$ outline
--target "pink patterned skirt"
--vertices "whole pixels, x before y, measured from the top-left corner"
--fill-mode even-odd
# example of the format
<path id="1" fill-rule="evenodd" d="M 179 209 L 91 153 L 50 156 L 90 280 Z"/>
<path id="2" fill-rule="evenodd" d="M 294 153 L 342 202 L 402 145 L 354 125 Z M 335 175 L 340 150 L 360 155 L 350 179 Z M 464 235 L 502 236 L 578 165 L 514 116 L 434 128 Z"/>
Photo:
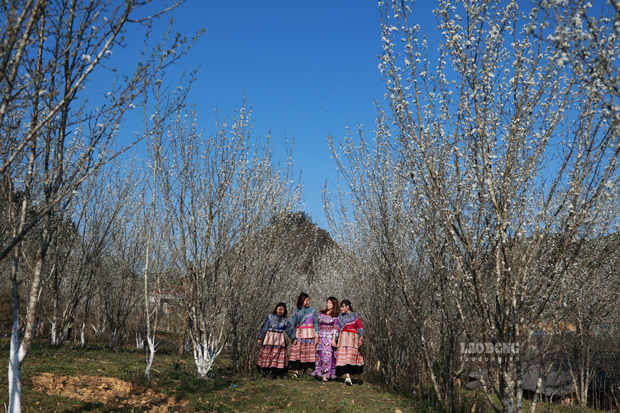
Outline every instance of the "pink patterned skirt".
<path id="1" fill-rule="evenodd" d="M 287 360 L 286 355 L 287 351 L 286 344 L 283 333 L 281 332 L 268 331 L 265 336 L 259 353 L 257 365 L 260 370 L 264 371 L 268 370 L 272 371 L 285 370 L 287 367 Z"/>
<path id="2" fill-rule="evenodd" d="M 362 355 L 359 350 L 358 345 L 359 338 L 357 333 L 343 331 L 339 338 L 338 347 L 336 354 L 336 375 L 341 376 L 347 374 L 360 374 L 363 372 L 364 362 Z"/>
<path id="3" fill-rule="evenodd" d="M 297 343 L 292 345 L 291 346 L 291 351 L 289 357 L 289 367 L 296 370 L 303 370 L 309 368 L 314 369 L 317 358 L 315 341 L 314 336 L 314 328 L 298 327 L 296 331 Z"/>

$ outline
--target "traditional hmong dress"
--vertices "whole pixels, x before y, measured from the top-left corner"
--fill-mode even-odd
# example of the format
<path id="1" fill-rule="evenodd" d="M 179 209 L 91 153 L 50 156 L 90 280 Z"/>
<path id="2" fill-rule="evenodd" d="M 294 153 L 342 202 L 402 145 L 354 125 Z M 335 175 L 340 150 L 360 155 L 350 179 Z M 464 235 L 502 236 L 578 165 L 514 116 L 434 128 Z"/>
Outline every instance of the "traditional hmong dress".
<path id="1" fill-rule="evenodd" d="M 316 361 L 316 349 L 314 337 L 315 332 L 318 333 L 319 329 L 318 322 L 318 318 L 313 307 L 304 307 L 296 310 L 290 320 L 297 331 L 295 332 L 297 340 L 296 344 L 291 345 L 291 351 L 289 357 L 289 364 L 292 369 L 301 370 L 309 368 L 314 369 Z"/>
<path id="2" fill-rule="evenodd" d="M 313 373 L 314 376 L 332 378 L 336 378 L 336 353 L 332 347 L 332 340 L 335 336 L 339 326 L 339 321 L 338 317 L 332 317 L 329 315 L 320 313 L 319 318 L 319 341 L 317 349 L 318 353 L 318 358 L 315 371 Z"/>
<path id="3" fill-rule="evenodd" d="M 286 356 L 287 350 L 284 335 L 285 331 L 293 341 L 295 338 L 295 332 L 292 326 L 290 319 L 273 314 L 270 314 L 259 331 L 258 339 L 262 340 L 261 348 L 259 353 L 257 365 L 260 371 L 264 373 L 270 372 L 276 374 L 282 374 L 286 372 L 287 366 L 287 361 Z"/>
<path id="4" fill-rule="evenodd" d="M 336 355 L 336 375 L 341 376 L 347 373 L 352 374 L 361 374 L 363 371 L 364 361 L 358 347 L 359 337 L 363 336 L 363 325 L 360 316 L 356 313 L 349 312 L 348 314 L 339 316 L 338 345 Z"/>

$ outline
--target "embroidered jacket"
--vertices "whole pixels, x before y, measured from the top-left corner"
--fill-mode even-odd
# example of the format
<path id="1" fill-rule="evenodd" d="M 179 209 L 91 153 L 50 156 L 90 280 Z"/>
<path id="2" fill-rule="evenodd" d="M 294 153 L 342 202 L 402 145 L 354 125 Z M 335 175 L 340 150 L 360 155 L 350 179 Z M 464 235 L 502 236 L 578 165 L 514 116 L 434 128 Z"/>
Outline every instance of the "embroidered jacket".
<path id="1" fill-rule="evenodd" d="M 339 320 L 338 316 L 334 317 L 327 314 L 320 313 L 318 319 L 319 317 L 319 327 L 320 333 L 326 333 L 330 334 L 334 333 L 338 330 L 339 326 Z"/>
<path id="2" fill-rule="evenodd" d="M 317 334 L 319 331 L 319 323 L 317 314 L 313 307 L 303 307 L 300 309 L 296 309 L 291 318 L 291 320 L 294 329 L 302 325 L 307 326 L 313 325 L 312 326 Z"/>
<path id="3" fill-rule="evenodd" d="M 258 339 L 262 340 L 266 333 L 270 331 L 278 333 L 282 333 L 286 331 L 287 334 L 291 340 L 295 340 L 296 336 L 296 332 L 294 327 L 291 321 L 288 317 L 281 317 L 275 314 L 268 315 L 259 332 Z"/>
<path id="4" fill-rule="evenodd" d="M 337 335 L 338 336 L 343 332 L 357 333 L 360 337 L 363 336 L 363 324 L 361 318 L 357 313 L 350 312 L 344 315 L 340 314 L 338 318 L 339 320 L 339 325 Z"/>

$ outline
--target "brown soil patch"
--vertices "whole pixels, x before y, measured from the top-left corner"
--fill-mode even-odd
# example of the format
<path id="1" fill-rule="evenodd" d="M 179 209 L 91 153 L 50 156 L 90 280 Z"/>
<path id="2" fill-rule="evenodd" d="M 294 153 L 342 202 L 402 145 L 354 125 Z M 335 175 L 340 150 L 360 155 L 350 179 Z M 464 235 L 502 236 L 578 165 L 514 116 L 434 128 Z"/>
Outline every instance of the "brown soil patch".
<path id="1" fill-rule="evenodd" d="M 50 373 L 42 373 L 32 379 L 33 386 L 36 391 L 81 400 L 87 402 L 100 402 L 107 406 L 118 408 L 137 408 L 154 412 L 164 412 L 173 411 L 188 405 L 187 401 L 178 401 L 175 397 L 163 395 L 148 388 L 141 388 L 130 383 L 116 378 L 92 376 L 73 376 L 57 375 Z"/>

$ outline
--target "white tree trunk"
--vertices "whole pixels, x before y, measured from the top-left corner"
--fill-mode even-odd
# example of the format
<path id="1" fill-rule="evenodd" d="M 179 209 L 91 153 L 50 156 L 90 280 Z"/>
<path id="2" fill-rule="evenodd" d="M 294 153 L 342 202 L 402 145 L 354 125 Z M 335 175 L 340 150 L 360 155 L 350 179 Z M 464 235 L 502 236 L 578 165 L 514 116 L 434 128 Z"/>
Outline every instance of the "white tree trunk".
<path id="1" fill-rule="evenodd" d="M 21 412 L 21 397 L 22 393 L 21 374 L 20 368 L 23 357 L 20 358 L 19 331 L 19 316 L 13 322 L 10 346 L 9 368 L 8 373 L 9 399 L 9 407 L 8 411 L 12 413 Z"/>
<path id="2" fill-rule="evenodd" d="M 84 348 L 85 346 L 85 322 L 83 322 L 80 331 L 80 339 L 81 347 Z"/>
<path id="3" fill-rule="evenodd" d="M 154 358 L 155 352 L 155 348 L 154 337 L 150 336 L 148 338 L 147 336 L 148 350 L 148 354 L 147 363 L 145 371 L 145 377 L 149 377 L 150 373 L 150 369 L 151 369 Z"/>
<path id="4" fill-rule="evenodd" d="M 21 396 L 22 392 L 21 377 L 21 365 L 32 341 L 36 326 L 36 312 L 39 296 L 41 280 L 41 273 L 46 252 L 48 239 L 46 229 L 44 223 L 44 232 L 42 246 L 33 272 L 32 285 L 30 286 L 29 299 L 26 315 L 26 323 L 24 336 L 20 344 L 19 335 L 19 297 L 17 289 L 16 272 L 16 266 L 14 263 L 13 274 L 13 323 L 10 349 L 9 372 L 9 412 L 21 412 Z"/>
<path id="5" fill-rule="evenodd" d="M 136 349 L 139 350 L 143 350 L 144 348 L 144 339 L 140 333 L 136 333 Z"/>
<path id="6" fill-rule="evenodd" d="M 202 343 L 196 342 L 193 343 L 193 352 L 198 376 L 202 378 L 206 378 L 211 369 L 216 358 L 218 357 L 224 346 L 224 343 L 220 343 L 220 340 L 215 340 L 209 341 L 205 339 Z"/>
<path id="7" fill-rule="evenodd" d="M 105 332 L 106 327 L 104 323 L 98 322 L 98 324 L 96 325 L 91 324 L 91 326 L 95 334 L 96 339 L 97 338 L 100 338 Z"/>
<path id="8" fill-rule="evenodd" d="M 58 345 L 57 325 L 57 319 L 55 315 L 51 323 L 51 344 L 55 346 Z"/>

